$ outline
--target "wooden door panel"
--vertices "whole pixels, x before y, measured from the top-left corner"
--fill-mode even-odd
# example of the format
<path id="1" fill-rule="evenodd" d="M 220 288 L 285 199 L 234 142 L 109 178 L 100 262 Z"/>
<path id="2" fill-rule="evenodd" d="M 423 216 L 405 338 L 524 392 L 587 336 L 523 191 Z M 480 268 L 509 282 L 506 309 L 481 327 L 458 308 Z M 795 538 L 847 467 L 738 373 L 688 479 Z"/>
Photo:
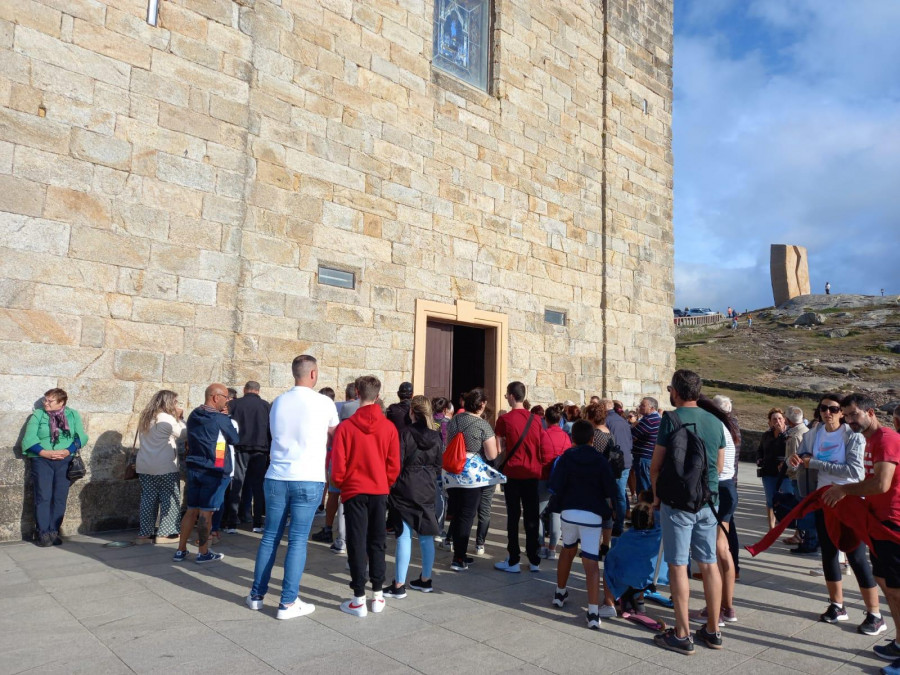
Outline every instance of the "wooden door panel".
<path id="1" fill-rule="evenodd" d="M 426 354 L 424 395 L 429 399 L 440 396 L 447 397 L 451 395 L 452 360 L 453 352 L 453 325 L 428 320 L 426 328 Z"/>

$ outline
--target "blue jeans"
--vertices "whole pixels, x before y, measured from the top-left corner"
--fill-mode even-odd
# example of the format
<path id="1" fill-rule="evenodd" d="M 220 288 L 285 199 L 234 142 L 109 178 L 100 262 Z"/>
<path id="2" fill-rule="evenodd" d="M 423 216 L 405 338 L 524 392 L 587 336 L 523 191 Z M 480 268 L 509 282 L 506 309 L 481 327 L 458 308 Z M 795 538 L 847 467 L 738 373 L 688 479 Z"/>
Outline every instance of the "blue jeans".
<path id="1" fill-rule="evenodd" d="M 411 548 L 412 530 L 410 525 L 404 520 L 402 532 L 397 536 L 396 557 L 396 567 L 395 580 L 397 584 L 402 585 L 406 583 L 407 574 L 411 558 Z M 419 546 L 422 559 L 422 568 L 421 579 L 431 579 L 435 555 L 434 536 L 418 535 Z"/>
<path id="2" fill-rule="evenodd" d="M 625 517 L 628 505 L 627 494 L 627 487 L 630 469 L 626 468 L 623 471 L 621 476 L 616 480 L 617 490 L 615 510 L 615 519 L 612 532 L 613 536 L 620 536 L 623 530 Z"/>
<path id="3" fill-rule="evenodd" d="M 812 512 L 797 520 L 797 529 L 800 533 L 802 541 L 801 548 L 806 549 L 816 549 L 819 545 L 815 522 L 815 514 Z M 794 494 L 801 495 L 797 479 L 792 479 L 791 483 L 794 490 Z"/>
<path id="4" fill-rule="evenodd" d="M 321 501 L 324 488 L 324 482 L 274 480 L 266 478 L 264 484 L 266 507 L 265 529 L 257 552 L 251 595 L 261 597 L 266 594 L 279 543 L 284 532 L 288 516 L 291 516 L 287 551 L 285 556 L 281 600 L 281 605 L 289 605 L 298 598 L 299 587 L 306 560 L 307 541 L 316 510 Z"/>
<path id="5" fill-rule="evenodd" d="M 771 509 L 773 505 L 774 496 L 776 492 L 776 485 L 778 482 L 778 476 L 763 476 L 761 479 L 763 484 L 767 508 Z M 778 493 L 789 494 L 794 494 L 792 481 L 786 478 L 782 480 Z"/>
<path id="6" fill-rule="evenodd" d="M 636 476 L 636 489 L 639 495 L 642 491 L 649 490 L 652 488 L 650 473 L 651 458 L 635 458 L 633 462 L 632 471 L 634 471 Z"/>

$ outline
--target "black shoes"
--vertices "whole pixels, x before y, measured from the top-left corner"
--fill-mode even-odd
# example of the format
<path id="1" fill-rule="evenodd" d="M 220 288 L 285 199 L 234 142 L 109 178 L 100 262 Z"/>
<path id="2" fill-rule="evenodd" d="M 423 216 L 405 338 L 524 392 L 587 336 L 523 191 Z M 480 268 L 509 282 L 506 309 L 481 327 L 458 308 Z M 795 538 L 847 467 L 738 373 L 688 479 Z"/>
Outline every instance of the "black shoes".
<path id="1" fill-rule="evenodd" d="M 50 547 L 54 545 L 54 540 L 50 533 L 45 533 L 40 535 L 36 541 L 36 545 L 40 547 Z"/>

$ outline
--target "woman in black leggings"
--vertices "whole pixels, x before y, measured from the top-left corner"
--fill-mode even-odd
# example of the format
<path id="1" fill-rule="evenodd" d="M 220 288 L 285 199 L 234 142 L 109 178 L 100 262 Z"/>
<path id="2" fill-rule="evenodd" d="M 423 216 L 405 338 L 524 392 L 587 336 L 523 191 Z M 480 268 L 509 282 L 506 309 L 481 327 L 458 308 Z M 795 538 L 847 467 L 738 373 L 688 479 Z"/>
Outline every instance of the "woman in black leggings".
<path id="1" fill-rule="evenodd" d="M 489 461 L 495 459 L 498 453 L 496 438 L 490 424 L 481 417 L 488 401 L 482 388 L 477 388 L 464 395 L 464 412 L 457 415 L 449 422 L 447 429 L 448 447 L 457 434 L 462 434 L 465 442 L 467 458 L 464 469 L 458 474 L 442 473 L 448 496 L 448 514 L 451 519 L 449 535 L 453 542 L 454 553 L 451 568 L 455 571 L 465 571 L 471 561 L 467 554 L 472 524 L 481 503 L 484 489 L 493 492 L 495 484 L 506 482 L 505 477 L 487 464 L 481 454 Z"/>
<path id="2" fill-rule="evenodd" d="M 855 483 L 861 481 L 865 474 L 863 460 L 865 440 L 861 434 L 853 432 L 842 420 L 839 394 L 826 394 L 820 400 L 818 409 L 823 421 L 804 435 L 797 453 L 790 458 L 791 466 L 798 467 L 802 463 L 806 468 L 817 470 L 817 486 Z M 827 533 L 823 510 L 816 510 L 815 520 L 822 556 L 822 565 L 830 600 L 827 610 L 819 617 L 823 622 L 834 623 L 850 619 L 843 605 L 842 573 L 838 550 Z M 877 635 L 887 630 L 879 610 L 878 589 L 867 557 L 865 544 L 860 544 L 856 549 L 846 554 L 860 588 L 860 592 L 867 609 L 865 620 L 858 626 L 858 631 L 867 635 Z"/>

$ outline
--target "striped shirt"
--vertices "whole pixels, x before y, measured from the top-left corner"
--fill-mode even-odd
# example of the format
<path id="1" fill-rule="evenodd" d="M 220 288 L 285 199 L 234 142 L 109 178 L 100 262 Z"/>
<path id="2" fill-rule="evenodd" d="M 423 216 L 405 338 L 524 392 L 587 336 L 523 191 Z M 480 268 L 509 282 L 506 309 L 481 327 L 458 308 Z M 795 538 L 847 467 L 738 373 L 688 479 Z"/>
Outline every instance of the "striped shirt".
<path id="1" fill-rule="evenodd" d="M 632 452 L 633 459 L 651 459 L 655 447 L 661 419 L 660 414 L 656 411 L 650 412 L 650 414 L 643 416 L 636 426 L 632 428 L 633 445 Z"/>

